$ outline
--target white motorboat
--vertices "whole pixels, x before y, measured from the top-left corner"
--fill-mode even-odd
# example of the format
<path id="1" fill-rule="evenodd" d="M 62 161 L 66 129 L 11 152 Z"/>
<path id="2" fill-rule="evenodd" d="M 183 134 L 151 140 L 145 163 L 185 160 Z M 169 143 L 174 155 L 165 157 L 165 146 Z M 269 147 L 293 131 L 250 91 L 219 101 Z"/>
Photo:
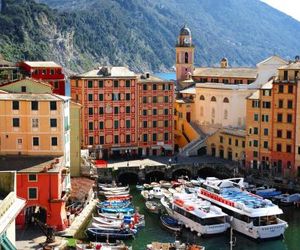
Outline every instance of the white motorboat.
<path id="1" fill-rule="evenodd" d="M 153 196 L 154 198 L 161 199 L 164 195 L 162 192 L 162 191 L 160 187 L 154 187 L 153 189 L 149 191 L 149 194 Z"/>
<path id="2" fill-rule="evenodd" d="M 164 188 L 171 188 L 172 186 L 172 184 L 171 183 L 167 181 L 162 180 L 159 182 L 161 187 Z"/>
<path id="3" fill-rule="evenodd" d="M 153 199 L 153 195 L 149 193 L 151 192 L 147 190 L 143 190 L 142 192 L 141 190 L 141 194 L 145 200 L 148 200 Z"/>
<path id="4" fill-rule="evenodd" d="M 227 215 L 219 208 L 213 205 L 209 202 L 198 198 L 195 194 L 178 193 L 174 195 L 173 199 L 169 202 L 165 199 L 161 199 L 161 202 L 166 209 L 169 215 L 173 217 L 182 223 L 186 228 L 190 228 L 191 231 L 195 231 L 198 235 L 198 236 L 205 235 L 217 234 L 225 232 L 230 226 L 227 222 Z"/>
<path id="5" fill-rule="evenodd" d="M 127 186 L 100 186 L 100 190 L 101 189 L 104 191 L 113 191 L 111 192 L 116 191 L 121 191 L 128 190 L 129 188 L 128 184 Z"/>
<path id="6" fill-rule="evenodd" d="M 145 205 L 149 212 L 158 214 L 160 211 L 161 207 L 160 203 L 153 201 L 147 201 L 145 204 Z"/>
<path id="7" fill-rule="evenodd" d="M 243 187 L 243 178 L 236 178 L 221 180 L 214 177 L 208 177 L 199 189 L 198 196 L 218 206 L 231 217 L 231 225 L 233 229 L 254 239 L 265 239 L 278 237 L 282 237 L 287 227 L 287 222 L 280 219 L 277 216 L 283 213 L 281 209 L 270 201 L 247 191 Z"/>

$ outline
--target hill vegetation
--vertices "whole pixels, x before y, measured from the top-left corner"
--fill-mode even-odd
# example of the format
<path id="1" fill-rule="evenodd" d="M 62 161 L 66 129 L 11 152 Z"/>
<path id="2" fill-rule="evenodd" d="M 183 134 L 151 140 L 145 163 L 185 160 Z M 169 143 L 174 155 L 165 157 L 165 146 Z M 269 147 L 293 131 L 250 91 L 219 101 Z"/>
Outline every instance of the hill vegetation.
<path id="1" fill-rule="evenodd" d="M 194 42 L 196 46 L 196 63 L 203 65 L 218 65 L 220 58 L 227 56 L 231 65 L 243 65 L 250 66 L 275 53 L 286 58 L 299 54 L 300 23 L 257 0 L 228 0 L 224 1 L 214 0 L 155 0 L 67 0 L 63 1 L 55 0 L 2 0 L 2 6 L 0 14 L 0 51 L 7 59 L 15 61 L 23 59 L 30 60 L 55 60 L 70 70 L 79 72 L 90 69 L 98 64 L 127 65 L 134 70 L 143 70 L 162 71 L 170 69 L 173 65 L 175 60 L 174 47 L 180 27 L 185 23 L 191 28 Z"/>

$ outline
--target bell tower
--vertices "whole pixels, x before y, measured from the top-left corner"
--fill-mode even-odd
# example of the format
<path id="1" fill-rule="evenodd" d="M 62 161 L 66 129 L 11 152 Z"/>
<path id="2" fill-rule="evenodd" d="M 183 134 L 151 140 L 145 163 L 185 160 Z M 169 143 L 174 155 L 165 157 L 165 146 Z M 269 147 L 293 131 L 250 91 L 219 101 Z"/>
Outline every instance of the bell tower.
<path id="1" fill-rule="evenodd" d="M 180 32 L 176 46 L 176 77 L 177 81 L 182 81 L 188 79 L 192 76 L 194 69 L 194 46 L 192 43 L 192 38 L 190 29 L 185 25 L 181 28 Z"/>

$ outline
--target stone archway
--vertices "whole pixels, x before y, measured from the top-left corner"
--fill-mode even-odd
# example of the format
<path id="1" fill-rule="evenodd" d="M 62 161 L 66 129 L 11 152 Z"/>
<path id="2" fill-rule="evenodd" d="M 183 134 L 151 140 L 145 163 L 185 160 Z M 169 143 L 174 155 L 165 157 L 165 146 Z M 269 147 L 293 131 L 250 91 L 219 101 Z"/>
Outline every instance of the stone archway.
<path id="1" fill-rule="evenodd" d="M 186 176 L 190 179 L 192 175 L 190 170 L 185 168 L 181 168 L 174 170 L 172 173 L 172 179 L 174 179 L 174 180 L 179 178 L 182 177 L 186 177 Z"/>
<path id="2" fill-rule="evenodd" d="M 161 180 L 165 180 L 166 179 L 165 172 L 157 170 L 153 170 L 155 171 L 148 171 L 150 172 L 146 173 L 145 178 L 145 182 L 149 183 L 153 182 L 157 182 Z"/>
<path id="3" fill-rule="evenodd" d="M 204 179 L 208 177 L 220 177 L 217 172 L 216 169 L 215 169 L 211 167 L 204 167 L 197 171 L 197 176 Z"/>
<path id="4" fill-rule="evenodd" d="M 127 184 L 137 184 L 139 181 L 139 177 L 137 173 L 135 172 L 123 172 L 119 174 L 118 173 L 117 181 L 118 183 Z"/>

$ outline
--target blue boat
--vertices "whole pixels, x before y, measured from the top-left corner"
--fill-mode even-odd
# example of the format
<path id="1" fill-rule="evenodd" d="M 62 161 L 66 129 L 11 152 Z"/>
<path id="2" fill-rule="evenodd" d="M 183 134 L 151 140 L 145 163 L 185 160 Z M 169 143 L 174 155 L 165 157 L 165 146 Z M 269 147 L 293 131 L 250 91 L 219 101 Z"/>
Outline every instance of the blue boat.
<path id="1" fill-rule="evenodd" d="M 124 207 L 129 206 L 131 202 L 129 201 L 104 201 L 102 202 L 98 202 L 98 207 Z"/>
<path id="2" fill-rule="evenodd" d="M 181 226 L 178 221 L 179 220 L 177 220 L 172 217 L 168 215 L 161 215 L 160 219 L 163 226 L 169 230 L 175 232 L 180 232 L 181 230 Z"/>
<path id="3" fill-rule="evenodd" d="M 109 239 L 122 240 L 133 238 L 135 233 L 136 233 L 136 230 L 130 230 L 126 229 L 113 231 L 104 230 L 96 228 L 88 228 L 86 231 L 87 236 L 88 236 L 91 241 L 96 241 L 101 238 Z"/>
<path id="4" fill-rule="evenodd" d="M 135 212 L 134 208 L 131 206 L 129 206 L 125 207 L 118 208 L 118 207 L 113 208 L 105 207 L 99 208 L 99 210 L 103 213 L 122 213 L 129 214 L 127 213 L 131 214 Z"/>
<path id="5" fill-rule="evenodd" d="M 271 189 L 259 190 L 256 191 L 256 195 L 258 195 L 262 197 L 263 198 L 271 198 L 281 194 L 283 193 L 280 191 L 275 190 L 277 189 L 271 188 Z"/>

